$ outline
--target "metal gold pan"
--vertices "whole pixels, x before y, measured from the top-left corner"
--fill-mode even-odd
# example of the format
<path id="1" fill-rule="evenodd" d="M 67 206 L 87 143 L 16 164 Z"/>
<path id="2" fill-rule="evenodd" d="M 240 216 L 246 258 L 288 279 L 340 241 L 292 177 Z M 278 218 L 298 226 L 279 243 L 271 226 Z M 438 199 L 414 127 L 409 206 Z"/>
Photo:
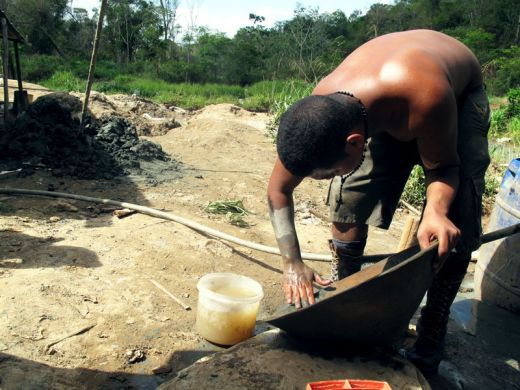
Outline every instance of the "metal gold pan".
<path id="1" fill-rule="evenodd" d="M 433 278 L 432 263 L 436 256 L 438 244 L 434 244 L 423 251 L 417 246 L 404 250 L 335 283 L 330 287 L 320 292 L 317 303 L 296 311 L 293 306 L 290 311 L 265 321 L 286 331 L 296 337 L 303 337 L 306 341 L 330 342 L 337 346 L 344 345 L 352 348 L 375 346 L 389 344 L 402 334 L 419 305 Z M 481 236 L 481 244 L 486 243 L 520 233 L 520 223 Z"/>
<path id="2" fill-rule="evenodd" d="M 437 244 L 421 252 L 418 246 L 402 251 L 335 283 L 321 293 L 316 304 L 282 315 L 267 320 L 267 322 L 286 331 L 296 337 L 303 337 L 306 341 L 330 342 L 351 347 L 363 347 L 387 344 L 402 334 L 419 305 L 433 278 L 432 263 L 437 251 Z"/>

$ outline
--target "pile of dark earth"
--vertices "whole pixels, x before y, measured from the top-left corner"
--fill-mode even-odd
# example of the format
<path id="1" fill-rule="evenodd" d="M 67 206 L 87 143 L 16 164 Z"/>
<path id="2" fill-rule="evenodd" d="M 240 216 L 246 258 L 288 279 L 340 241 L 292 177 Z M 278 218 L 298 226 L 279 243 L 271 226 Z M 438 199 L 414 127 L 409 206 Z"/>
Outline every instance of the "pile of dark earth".
<path id="1" fill-rule="evenodd" d="M 136 128 L 123 117 L 112 115 L 95 118 L 88 112 L 82 130 L 80 126 L 82 102 L 77 98 L 61 91 L 40 97 L 12 122 L 0 130 L 0 162 L 3 169 L 15 169 L 23 167 L 25 172 L 40 168 L 49 168 L 54 176 L 71 176 L 83 179 L 110 179 L 118 176 L 129 175 L 136 177 L 143 177 L 152 182 L 161 182 L 161 173 L 167 173 L 170 178 L 180 174 L 181 164 L 168 156 L 158 144 L 138 138 Z"/>

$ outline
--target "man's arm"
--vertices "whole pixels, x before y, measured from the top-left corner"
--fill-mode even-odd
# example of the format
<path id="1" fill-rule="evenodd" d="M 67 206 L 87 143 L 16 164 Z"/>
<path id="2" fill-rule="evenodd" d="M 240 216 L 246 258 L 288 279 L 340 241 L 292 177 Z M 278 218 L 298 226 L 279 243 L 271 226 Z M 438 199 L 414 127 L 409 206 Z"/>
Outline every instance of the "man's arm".
<path id="1" fill-rule="evenodd" d="M 422 248 L 428 247 L 433 239 L 439 240 L 438 254 L 441 261 L 438 265 L 440 267 L 451 250 L 455 246 L 460 235 L 459 229 L 449 220 L 448 215 L 451 204 L 455 197 L 458 186 L 458 167 L 446 167 L 445 169 L 433 170 L 425 170 L 426 182 L 426 196 L 427 200 L 421 225 L 418 231 L 418 239 L 419 243 Z"/>
<path id="2" fill-rule="evenodd" d="M 312 282 L 314 281 L 322 285 L 327 285 L 331 283 L 324 280 L 311 269 L 304 264 L 302 260 L 294 222 L 293 190 L 302 182 L 303 177 L 294 176 L 286 169 L 277 157 L 269 183 L 267 192 L 270 218 L 283 261 L 283 287 L 288 304 L 294 303 L 297 308 L 301 307 L 301 300 L 307 301 L 311 304 L 315 303 Z"/>
<path id="3" fill-rule="evenodd" d="M 457 106 L 455 97 L 452 90 L 447 84 L 437 85 L 429 90 L 428 98 L 424 101 L 429 107 L 425 111 L 417 138 L 418 149 L 425 169 L 426 183 L 426 204 L 421 224 L 417 235 L 419 243 L 422 248 L 428 247 L 433 239 L 439 240 L 438 254 L 442 262 L 454 247 L 460 235 L 460 231 L 448 218 L 449 210 L 457 192 L 459 180 L 459 158 L 457 152 Z"/>

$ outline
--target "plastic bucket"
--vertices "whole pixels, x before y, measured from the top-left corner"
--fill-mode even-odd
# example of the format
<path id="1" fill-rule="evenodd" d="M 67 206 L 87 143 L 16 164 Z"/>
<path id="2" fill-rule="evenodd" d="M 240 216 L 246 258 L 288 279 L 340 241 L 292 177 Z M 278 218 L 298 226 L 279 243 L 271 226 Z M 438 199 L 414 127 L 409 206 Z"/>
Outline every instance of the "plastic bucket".
<path id="1" fill-rule="evenodd" d="M 199 292 L 196 325 L 197 330 L 202 337 L 211 342 L 221 345 L 233 345 L 252 336 L 254 331 L 259 305 L 264 294 L 262 287 L 259 283 L 251 278 L 231 273 L 214 273 L 203 276 L 199 281 L 197 287 Z"/>
<path id="2" fill-rule="evenodd" d="M 520 234 L 516 234 L 509 237 L 486 244 L 481 247 L 480 255 L 475 268 L 475 288 L 477 299 L 506 309 L 516 313 L 520 313 Z M 487 230 L 492 231 L 519 223 L 520 219 L 520 159 L 514 159 L 510 163 L 502 181 L 495 202 Z"/>

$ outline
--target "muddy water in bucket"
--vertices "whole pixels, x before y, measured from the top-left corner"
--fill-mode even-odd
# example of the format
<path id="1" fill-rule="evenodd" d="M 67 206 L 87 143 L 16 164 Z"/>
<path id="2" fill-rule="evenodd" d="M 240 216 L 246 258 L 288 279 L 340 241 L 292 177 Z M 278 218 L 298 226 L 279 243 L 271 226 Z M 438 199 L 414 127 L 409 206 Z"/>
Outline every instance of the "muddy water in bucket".
<path id="1" fill-rule="evenodd" d="M 202 277 L 197 284 L 199 294 L 196 325 L 197 331 L 207 340 L 216 344 L 225 345 L 233 345 L 252 336 L 255 327 L 256 319 L 260 302 L 263 297 L 263 291 L 261 285 L 251 278 L 231 273 L 212 273 Z"/>

